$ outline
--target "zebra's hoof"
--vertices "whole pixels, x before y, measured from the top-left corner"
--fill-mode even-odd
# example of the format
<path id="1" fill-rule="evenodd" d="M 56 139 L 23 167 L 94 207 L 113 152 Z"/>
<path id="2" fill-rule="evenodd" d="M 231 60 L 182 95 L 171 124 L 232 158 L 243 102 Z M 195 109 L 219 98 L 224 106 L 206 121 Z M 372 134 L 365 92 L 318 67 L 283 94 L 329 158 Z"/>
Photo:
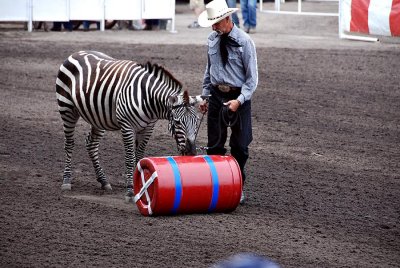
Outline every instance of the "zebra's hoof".
<path id="1" fill-rule="evenodd" d="M 112 191 L 112 187 L 111 187 L 110 183 L 105 184 L 103 187 L 102 185 L 102 189 L 108 191 Z"/>
<path id="2" fill-rule="evenodd" d="M 61 190 L 64 191 L 71 191 L 71 184 L 69 183 L 64 183 L 63 185 L 62 183 Z"/>

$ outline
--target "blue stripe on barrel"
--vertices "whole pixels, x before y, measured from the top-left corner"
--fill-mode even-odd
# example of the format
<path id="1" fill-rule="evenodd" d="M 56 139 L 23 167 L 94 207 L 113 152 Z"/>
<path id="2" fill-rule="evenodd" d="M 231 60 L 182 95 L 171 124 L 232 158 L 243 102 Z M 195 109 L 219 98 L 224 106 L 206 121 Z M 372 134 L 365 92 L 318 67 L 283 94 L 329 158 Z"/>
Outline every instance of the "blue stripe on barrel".
<path id="1" fill-rule="evenodd" d="M 209 156 L 205 155 L 204 158 L 209 166 L 210 168 L 212 179 L 212 197 L 210 205 L 208 209 L 208 212 L 210 212 L 214 211 L 216 207 L 218 202 L 219 190 L 219 180 L 217 171 L 215 165 L 213 161 Z"/>
<path id="2" fill-rule="evenodd" d="M 176 214 L 180 205 L 182 197 L 182 185 L 180 172 L 177 164 L 175 160 L 171 157 L 167 157 L 167 159 L 171 166 L 173 171 L 175 183 L 175 194 L 174 203 L 173 207 L 171 211 L 174 214 Z"/>

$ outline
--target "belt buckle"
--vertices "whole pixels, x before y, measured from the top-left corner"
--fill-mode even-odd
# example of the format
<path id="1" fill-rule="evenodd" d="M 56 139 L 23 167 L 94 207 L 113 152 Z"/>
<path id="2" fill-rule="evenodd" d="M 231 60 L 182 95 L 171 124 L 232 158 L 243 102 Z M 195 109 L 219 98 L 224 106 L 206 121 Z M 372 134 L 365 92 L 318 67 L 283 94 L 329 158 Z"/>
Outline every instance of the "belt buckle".
<path id="1" fill-rule="evenodd" d="M 218 85 L 218 89 L 221 91 L 226 93 L 230 91 L 231 89 L 231 87 L 227 85 Z"/>

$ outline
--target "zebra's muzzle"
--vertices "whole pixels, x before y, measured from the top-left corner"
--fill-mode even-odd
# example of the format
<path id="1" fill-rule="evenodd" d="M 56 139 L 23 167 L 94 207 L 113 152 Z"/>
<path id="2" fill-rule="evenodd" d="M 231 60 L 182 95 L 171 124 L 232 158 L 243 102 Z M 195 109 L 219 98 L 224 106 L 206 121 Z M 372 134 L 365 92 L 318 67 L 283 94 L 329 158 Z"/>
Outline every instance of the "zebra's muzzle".
<path id="1" fill-rule="evenodd" d="M 196 146 L 194 142 L 186 141 L 185 147 L 180 151 L 181 155 L 186 156 L 184 155 L 188 156 L 192 156 L 197 155 L 197 153 Z"/>

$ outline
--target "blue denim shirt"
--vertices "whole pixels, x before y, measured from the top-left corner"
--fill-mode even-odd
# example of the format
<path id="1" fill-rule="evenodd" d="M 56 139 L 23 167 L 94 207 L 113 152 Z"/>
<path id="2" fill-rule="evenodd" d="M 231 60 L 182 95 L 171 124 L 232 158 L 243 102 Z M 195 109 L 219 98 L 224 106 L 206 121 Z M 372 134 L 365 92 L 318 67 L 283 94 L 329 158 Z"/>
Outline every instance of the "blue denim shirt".
<path id="1" fill-rule="evenodd" d="M 256 49 L 253 41 L 246 33 L 235 26 L 234 25 L 228 36 L 233 40 L 237 42 L 240 46 L 228 46 L 228 51 L 229 55 L 227 65 L 223 66 L 219 47 L 220 37 L 214 30 L 208 37 L 207 43 L 208 47 L 208 59 L 203 81 L 203 95 L 209 95 L 212 85 L 228 85 L 241 88 L 241 93 L 237 99 L 243 104 L 245 101 L 250 100 L 253 93 L 256 89 L 258 82 L 258 73 Z"/>

